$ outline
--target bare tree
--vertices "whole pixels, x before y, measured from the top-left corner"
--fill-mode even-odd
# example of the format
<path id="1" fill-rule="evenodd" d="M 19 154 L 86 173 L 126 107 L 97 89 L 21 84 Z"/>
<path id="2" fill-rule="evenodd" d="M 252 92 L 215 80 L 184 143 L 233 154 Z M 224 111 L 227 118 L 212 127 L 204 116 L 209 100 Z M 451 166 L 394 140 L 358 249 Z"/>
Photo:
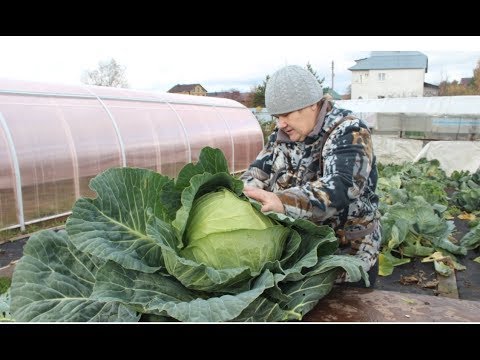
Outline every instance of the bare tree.
<path id="1" fill-rule="evenodd" d="M 88 70 L 83 73 L 81 81 L 88 85 L 95 85 L 100 86 L 115 87 L 128 88 L 129 86 L 125 76 L 125 67 L 120 65 L 113 58 L 106 61 L 100 61 L 97 69 L 93 70 Z"/>
<path id="2" fill-rule="evenodd" d="M 449 82 L 447 78 L 441 81 L 439 85 L 439 96 L 447 96 L 470 95 L 480 95 L 480 60 L 478 60 L 476 68 L 473 71 L 473 77 L 467 84 L 463 83 L 456 80 Z"/>

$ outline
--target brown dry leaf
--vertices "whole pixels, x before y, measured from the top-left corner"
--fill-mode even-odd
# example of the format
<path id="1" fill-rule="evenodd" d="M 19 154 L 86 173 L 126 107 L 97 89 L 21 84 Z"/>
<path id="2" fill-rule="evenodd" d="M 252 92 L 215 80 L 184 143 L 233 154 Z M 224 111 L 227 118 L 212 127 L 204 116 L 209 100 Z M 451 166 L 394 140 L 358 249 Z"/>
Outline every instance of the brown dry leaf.
<path id="1" fill-rule="evenodd" d="M 420 281 L 424 281 L 428 279 L 428 277 L 423 270 L 419 270 L 418 275 L 420 277 Z"/>
<path id="2" fill-rule="evenodd" d="M 428 281 L 424 283 L 422 283 L 421 287 L 431 289 L 436 288 L 439 282 L 438 280 L 431 280 L 433 281 Z"/>
<path id="3" fill-rule="evenodd" d="M 472 221 L 476 219 L 476 216 L 474 214 L 470 213 L 462 212 L 461 214 L 457 216 L 459 219 Z"/>
<path id="4" fill-rule="evenodd" d="M 400 282 L 402 285 L 417 284 L 420 280 L 417 276 L 413 275 L 407 276 L 403 276 L 403 274 L 400 278 Z"/>

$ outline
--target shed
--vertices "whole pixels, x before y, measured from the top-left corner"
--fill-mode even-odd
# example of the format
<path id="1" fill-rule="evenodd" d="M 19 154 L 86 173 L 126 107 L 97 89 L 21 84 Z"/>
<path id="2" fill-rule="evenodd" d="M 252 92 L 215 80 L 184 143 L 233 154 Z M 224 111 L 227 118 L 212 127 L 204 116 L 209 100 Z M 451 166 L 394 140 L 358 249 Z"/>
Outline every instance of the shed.
<path id="1" fill-rule="evenodd" d="M 18 227 L 24 229 L 25 225 L 52 218 L 68 215 L 76 199 L 82 196 L 95 196 L 88 186 L 90 179 L 106 169 L 113 167 L 138 167 L 150 169 L 174 178 L 185 164 L 197 161 L 200 150 L 206 146 L 220 148 L 226 156 L 230 171 L 234 173 L 245 171 L 263 147 L 263 135 L 256 117 L 244 105 L 229 99 L 205 97 L 94 86 L 67 85 L 0 79 L 0 230 Z"/>

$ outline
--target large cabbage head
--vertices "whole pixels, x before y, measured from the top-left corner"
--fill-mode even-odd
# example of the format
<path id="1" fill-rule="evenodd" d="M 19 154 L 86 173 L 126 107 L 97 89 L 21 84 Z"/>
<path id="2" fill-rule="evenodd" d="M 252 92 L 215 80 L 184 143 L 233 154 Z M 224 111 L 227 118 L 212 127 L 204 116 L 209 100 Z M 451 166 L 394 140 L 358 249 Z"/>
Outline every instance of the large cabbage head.
<path id="1" fill-rule="evenodd" d="M 207 193 L 194 201 L 190 214 L 185 234 L 186 246 L 182 253 L 184 257 L 217 269 L 223 269 L 241 267 L 249 267 L 253 273 L 260 271 L 264 264 L 269 261 L 274 261 L 280 258 L 287 238 L 290 231 L 287 227 L 280 225 L 256 209 L 248 201 L 240 199 L 236 194 L 222 187 L 219 191 Z"/>

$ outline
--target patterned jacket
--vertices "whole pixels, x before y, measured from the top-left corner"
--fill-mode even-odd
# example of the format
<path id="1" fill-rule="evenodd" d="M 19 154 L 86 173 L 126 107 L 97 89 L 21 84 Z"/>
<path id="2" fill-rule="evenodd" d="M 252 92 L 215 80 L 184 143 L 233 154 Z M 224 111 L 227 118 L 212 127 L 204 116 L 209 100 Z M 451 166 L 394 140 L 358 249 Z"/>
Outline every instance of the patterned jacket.
<path id="1" fill-rule="evenodd" d="M 338 230 L 358 230 L 367 228 L 373 220 L 379 218 L 378 205 L 378 197 L 375 193 L 377 178 L 376 159 L 373 153 L 371 135 L 367 125 L 361 120 L 351 115 L 351 111 L 334 107 L 325 116 L 325 120 L 318 119 L 316 126 L 303 142 L 292 142 L 281 129 L 276 128 L 269 138 L 263 149 L 241 178 L 245 184 L 273 192 L 278 196 L 284 205 L 285 213 L 291 217 L 308 219 L 318 224 L 330 225 L 339 234 Z M 380 241 L 380 232 L 377 228 L 374 236 L 367 236 L 354 243 L 339 243 L 349 246 L 350 254 L 360 257 L 367 263 L 364 267 L 367 271 L 376 263 Z M 329 131 L 321 155 L 322 141 Z"/>

